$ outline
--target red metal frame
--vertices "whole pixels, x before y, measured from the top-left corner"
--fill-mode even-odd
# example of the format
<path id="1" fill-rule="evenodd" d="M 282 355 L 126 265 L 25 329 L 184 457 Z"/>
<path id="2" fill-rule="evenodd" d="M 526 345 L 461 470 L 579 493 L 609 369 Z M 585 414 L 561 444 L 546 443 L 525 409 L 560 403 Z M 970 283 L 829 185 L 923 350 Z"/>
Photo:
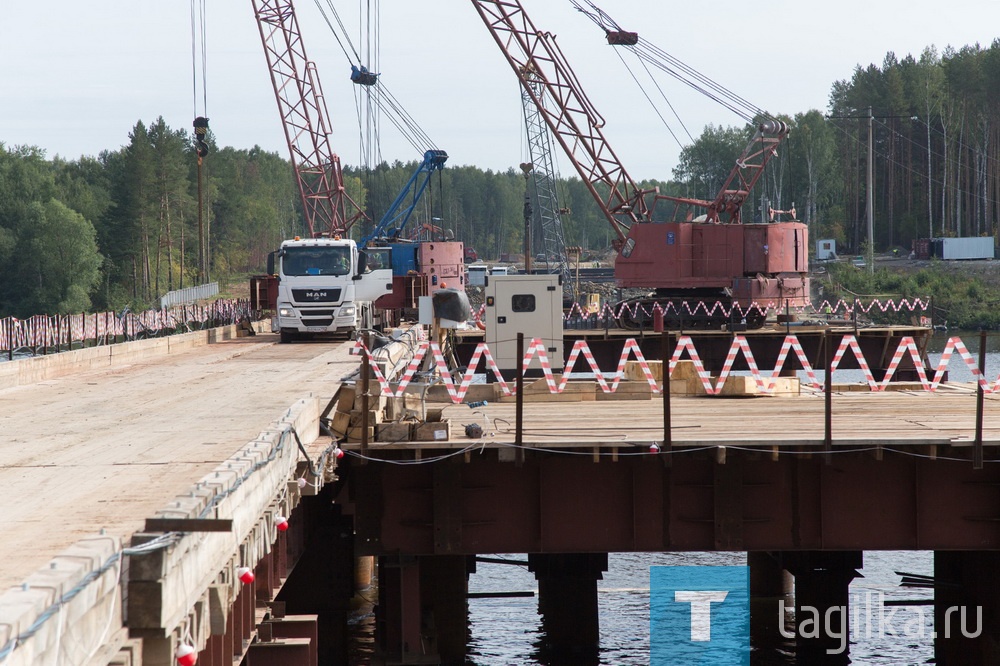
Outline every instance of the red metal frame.
<path id="1" fill-rule="evenodd" d="M 526 91 L 536 105 L 556 139 L 563 148 L 592 195 L 600 202 L 602 210 L 615 231 L 619 245 L 624 242 L 631 223 L 649 221 L 651 214 L 643 198 L 648 194 L 654 194 L 656 190 L 641 190 L 626 171 L 603 135 L 604 120 L 590 102 L 557 44 L 553 34 L 537 30 L 518 1 L 488 0 L 473 0 L 474 5 Z M 539 93 L 540 89 L 551 98 L 553 103 L 545 104 Z M 605 196 L 598 191 L 597 183 L 610 188 Z"/>
<path id="2" fill-rule="evenodd" d="M 329 138 L 331 126 L 315 65 L 307 58 L 291 0 L 253 0 L 254 9 L 291 158 L 295 171 L 308 229 L 312 236 L 343 234 L 364 214 L 360 207 L 346 194 L 339 157 L 333 152 Z"/>

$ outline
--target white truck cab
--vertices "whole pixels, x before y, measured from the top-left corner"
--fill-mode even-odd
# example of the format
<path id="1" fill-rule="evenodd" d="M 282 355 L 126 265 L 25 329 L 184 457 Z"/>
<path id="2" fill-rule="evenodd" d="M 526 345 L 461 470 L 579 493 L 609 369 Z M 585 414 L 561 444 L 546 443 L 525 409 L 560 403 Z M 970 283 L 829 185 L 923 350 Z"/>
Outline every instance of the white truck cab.
<path id="1" fill-rule="evenodd" d="M 279 250 L 268 258 L 268 272 L 278 278 L 275 316 L 272 321 L 272 331 L 280 333 L 281 342 L 288 342 L 297 337 L 342 332 L 350 334 L 359 329 L 373 327 L 375 315 L 373 301 L 392 290 L 391 250 L 384 248 L 359 250 L 354 240 L 335 237 L 284 240 Z"/>

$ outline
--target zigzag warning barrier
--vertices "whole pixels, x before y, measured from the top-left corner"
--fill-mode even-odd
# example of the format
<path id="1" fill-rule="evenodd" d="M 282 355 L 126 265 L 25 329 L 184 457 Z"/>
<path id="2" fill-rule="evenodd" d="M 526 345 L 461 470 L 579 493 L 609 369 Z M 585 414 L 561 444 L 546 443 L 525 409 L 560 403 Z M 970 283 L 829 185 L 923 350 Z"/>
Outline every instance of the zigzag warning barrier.
<path id="1" fill-rule="evenodd" d="M 847 334 L 842 337 L 831 363 L 831 371 L 835 372 L 849 351 L 857 362 L 871 391 L 880 392 L 887 388 L 905 356 L 909 355 L 916 369 L 923 391 L 936 391 L 955 351 L 960 355 L 985 393 L 1000 392 L 1000 375 L 991 385 L 979 370 L 975 360 L 959 337 L 950 337 L 935 372 L 933 380 L 929 382 L 914 339 L 908 335 L 901 339 L 882 381 L 877 383 L 855 335 Z M 766 378 L 759 369 L 745 336 L 735 335 L 722 370 L 714 385 L 699 356 L 691 336 L 680 336 L 669 361 L 668 377 L 672 375 L 678 362 L 686 355 L 692 361 L 706 393 L 710 395 L 719 395 L 739 354 L 743 355 L 758 388 L 765 393 L 772 392 L 790 353 L 794 353 L 808 379 L 806 386 L 822 388 L 797 337 L 793 335 L 786 336 L 773 369 Z M 485 362 L 487 371 L 493 374 L 504 396 L 514 395 L 514 389 L 504 380 L 485 341 L 478 344 L 457 385 L 453 376 L 457 369 L 450 369 L 438 344 L 424 340 L 420 343 L 406 370 L 394 389 L 378 369 L 377 364 L 371 364 L 383 396 L 400 397 L 419 372 L 426 356 L 430 353 L 433 370 L 428 372 L 434 382 L 444 385 L 454 404 L 462 402 L 481 362 Z M 573 375 L 581 373 L 575 367 L 581 355 L 588 363 L 595 380 L 605 393 L 615 393 L 623 377 L 626 363 L 632 356 L 638 362 L 653 394 L 662 390 L 634 338 L 625 340 L 616 370 L 612 373 L 602 372 L 585 340 L 577 340 L 570 352 L 562 374 L 557 380 L 543 342 L 540 338 L 533 338 L 528 343 L 521 365 L 523 373 L 534 358 L 538 359 L 547 387 L 551 393 L 562 393 Z M 359 339 L 351 353 L 372 355 Z"/>
<path id="2" fill-rule="evenodd" d="M 712 304 L 697 302 L 693 306 L 685 301 L 680 303 L 668 302 L 664 304 L 656 303 L 649 309 L 636 302 L 630 305 L 626 302 L 620 303 L 617 308 L 607 303 L 596 313 L 591 313 L 578 303 L 574 303 L 565 313 L 564 321 L 595 316 L 598 322 L 617 322 L 626 311 L 632 319 L 651 318 L 658 312 L 667 315 L 688 316 L 721 314 L 728 319 L 734 311 L 738 317 L 745 317 L 748 313 L 757 311 L 765 317 L 772 312 L 780 314 L 785 312 L 785 307 L 781 302 L 752 303 L 746 306 L 718 301 Z M 859 300 L 849 301 L 842 299 L 832 302 L 825 300 L 820 303 L 788 308 L 789 312 L 800 316 L 821 315 L 842 315 L 850 319 L 856 312 L 870 313 L 873 309 L 885 313 L 928 311 L 930 307 L 929 300 L 905 299 L 874 299 L 865 304 Z M 480 321 L 485 309 L 484 305 L 473 317 Z"/>

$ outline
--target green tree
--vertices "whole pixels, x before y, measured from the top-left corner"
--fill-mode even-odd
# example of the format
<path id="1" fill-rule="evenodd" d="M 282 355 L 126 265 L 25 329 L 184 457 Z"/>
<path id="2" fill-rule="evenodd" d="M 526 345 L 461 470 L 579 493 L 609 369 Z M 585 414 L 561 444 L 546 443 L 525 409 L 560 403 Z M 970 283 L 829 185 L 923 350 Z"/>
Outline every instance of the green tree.
<path id="1" fill-rule="evenodd" d="M 22 317 L 37 313 L 64 314 L 88 311 L 91 306 L 90 294 L 100 278 L 100 269 L 103 259 L 98 250 L 95 229 L 89 221 L 57 200 L 52 199 L 45 203 L 34 202 L 29 206 L 23 235 L 19 239 L 16 255 L 17 271 L 26 290 L 19 309 Z"/>

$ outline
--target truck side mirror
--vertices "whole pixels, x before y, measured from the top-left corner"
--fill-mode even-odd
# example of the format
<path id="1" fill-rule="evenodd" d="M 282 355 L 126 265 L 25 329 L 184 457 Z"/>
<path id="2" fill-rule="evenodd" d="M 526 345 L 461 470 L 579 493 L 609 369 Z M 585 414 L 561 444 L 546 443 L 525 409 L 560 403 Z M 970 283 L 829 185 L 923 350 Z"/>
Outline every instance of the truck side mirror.
<path id="1" fill-rule="evenodd" d="M 357 274 L 359 275 L 364 274 L 367 266 L 367 261 L 368 257 L 366 252 L 362 250 L 363 251 L 359 251 L 358 260 L 358 265 Z"/>
<path id="2" fill-rule="evenodd" d="M 273 251 L 268 254 L 267 259 L 267 275 L 276 275 L 275 264 L 275 256 L 277 252 Z"/>

